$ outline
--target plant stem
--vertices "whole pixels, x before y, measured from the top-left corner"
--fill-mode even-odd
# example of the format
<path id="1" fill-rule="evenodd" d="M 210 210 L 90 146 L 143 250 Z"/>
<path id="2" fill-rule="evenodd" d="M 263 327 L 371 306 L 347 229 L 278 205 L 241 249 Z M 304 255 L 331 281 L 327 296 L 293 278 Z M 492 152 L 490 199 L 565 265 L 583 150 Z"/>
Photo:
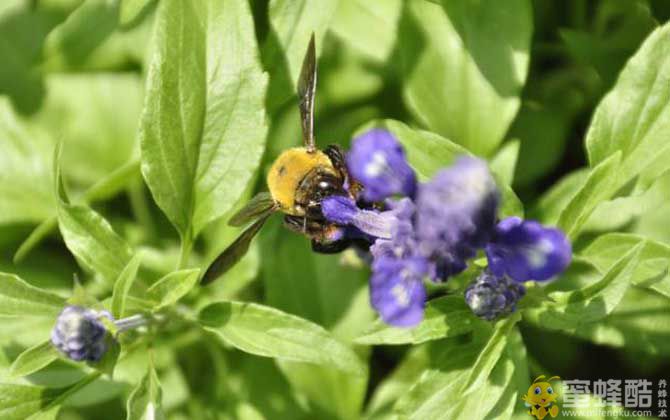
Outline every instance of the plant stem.
<path id="1" fill-rule="evenodd" d="M 186 234 L 182 237 L 181 244 L 181 249 L 180 256 L 177 268 L 179 270 L 187 267 L 188 262 L 190 254 L 192 247 L 192 240 L 190 234 Z"/>
<path id="2" fill-rule="evenodd" d="M 139 314 L 124 318 L 123 318 L 114 322 L 114 323 L 117 328 L 117 333 L 136 328 L 142 326 L 147 325 L 151 320 L 142 315 L 143 314 Z"/>

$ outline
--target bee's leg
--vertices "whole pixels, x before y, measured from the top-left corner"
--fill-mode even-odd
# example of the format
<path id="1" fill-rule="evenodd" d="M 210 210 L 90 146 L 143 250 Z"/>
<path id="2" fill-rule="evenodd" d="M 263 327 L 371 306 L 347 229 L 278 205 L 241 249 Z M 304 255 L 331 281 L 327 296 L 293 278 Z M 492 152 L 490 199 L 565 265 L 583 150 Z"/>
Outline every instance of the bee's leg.
<path id="1" fill-rule="evenodd" d="M 328 145 L 324 150 L 324 152 L 329 158 L 334 167 L 340 174 L 343 179 L 348 179 L 348 172 L 345 160 L 344 155 L 341 149 L 338 145 Z"/>
<path id="2" fill-rule="evenodd" d="M 313 239 L 311 242 L 312 248 L 314 252 L 326 254 L 332 254 L 342 252 L 350 246 L 351 242 L 349 239 L 344 239 L 338 240 L 331 242 L 324 243 Z"/>
<path id="3" fill-rule="evenodd" d="M 306 222 L 307 222 L 305 217 L 285 215 L 284 220 L 284 226 L 290 230 L 297 233 L 301 234 L 305 234 L 306 230 Z"/>
<path id="4" fill-rule="evenodd" d="M 328 156 L 335 169 L 337 170 L 340 176 L 344 180 L 343 184 L 352 199 L 357 199 L 359 193 L 362 189 L 362 186 L 356 181 L 351 178 L 349 174 L 343 152 L 338 145 L 329 145 L 324 149 L 324 153 Z"/>

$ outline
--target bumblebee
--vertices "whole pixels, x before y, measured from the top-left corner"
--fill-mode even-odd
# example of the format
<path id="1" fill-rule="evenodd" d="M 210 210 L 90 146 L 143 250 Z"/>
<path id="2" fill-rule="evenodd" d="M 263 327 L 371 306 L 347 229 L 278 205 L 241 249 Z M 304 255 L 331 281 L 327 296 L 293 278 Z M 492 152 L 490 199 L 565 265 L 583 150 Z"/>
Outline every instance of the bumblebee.
<path id="1" fill-rule="evenodd" d="M 241 235 L 210 264 L 202 279 L 203 285 L 213 281 L 235 264 L 247 251 L 251 241 L 269 217 L 276 212 L 284 213 L 284 225 L 291 230 L 305 235 L 311 239 L 313 251 L 324 253 L 334 253 L 342 251 L 350 245 L 351 241 L 339 235 L 341 228 L 325 219 L 321 211 L 321 202 L 325 197 L 336 195 L 355 197 L 361 186 L 351 179 L 346 167 L 343 154 L 338 146 L 330 145 L 322 151 L 316 148 L 314 136 L 314 102 L 316 89 L 317 71 L 314 35 L 312 35 L 303 62 L 297 88 L 303 143 L 303 147 L 296 147 L 283 151 L 272 165 L 266 179 L 269 192 L 262 192 L 253 197 L 248 204 L 230 218 L 228 224 L 232 226 L 243 226 L 248 223 L 253 222 Z"/>

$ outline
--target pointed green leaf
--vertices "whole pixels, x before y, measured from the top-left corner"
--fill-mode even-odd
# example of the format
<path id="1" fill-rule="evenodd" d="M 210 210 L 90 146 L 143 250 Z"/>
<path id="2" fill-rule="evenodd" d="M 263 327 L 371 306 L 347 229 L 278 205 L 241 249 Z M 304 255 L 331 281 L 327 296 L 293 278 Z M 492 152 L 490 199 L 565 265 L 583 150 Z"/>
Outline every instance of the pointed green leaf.
<path id="1" fill-rule="evenodd" d="M 136 254 L 128 263 L 119 276 L 114 285 L 111 304 L 111 311 L 114 318 L 117 319 L 123 318 L 125 309 L 127 296 L 136 277 L 141 260 L 139 254 Z"/>
<path id="2" fill-rule="evenodd" d="M 148 296 L 157 303 L 153 309 L 155 311 L 175 303 L 189 292 L 198 282 L 200 269 L 188 269 L 173 272 L 160 279 L 147 290 Z"/>
<path id="3" fill-rule="evenodd" d="M 30 285 L 16 275 L 4 273 L 0 273 L 0 316 L 36 316 L 53 317 L 54 319 L 63 308 L 66 302 L 65 298 Z"/>
<path id="4" fill-rule="evenodd" d="M 131 393 L 127 403 L 127 420 L 156 420 L 165 419 L 162 408 L 162 393 L 160 384 L 155 369 L 151 363 L 145 375 L 140 382 Z"/>
<path id="5" fill-rule="evenodd" d="M 614 194 L 619 174 L 619 167 L 622 153 L 618 152 L 600 163 L 589 173 L 588 177 L 580 189 L 563 209 L 558 220 L 558 226 L 567 234 L 569 238 L 574 240 L 579 234 L 581 229 L 595 209 L 597 205 L 611 197 Z"/>
<path id="6" fill-rule="evenodd" d="M 206 330 L 214 334 L 227 343 L 251 354 L 285 360 L 325 365 L 355 374 L 363 375 L 366 369 L 354 352 L 318 325 L 301 318 L 280 311 L 273 308 L 252 303 L 230 302 L 220 302 L 209 305 L 202 310 L 199 317 L 201 323 Z"/>
<path id="7" fill-rule="evenodd" d="M 111 284 L 117 279 L 132 257 L 132 251 L 126 242 L 115 233 L 108 221 L 99 214 L 87 206 L 61 203 L 58 212 L 60 230 L 66 245 L 70 251 L 85 268 L 101 275 L 105 280 Z"/>
<path id="8" fill-rule="evenodd" d="M 156 202 L 188 243 L 207 224 L 230 210 L 244 192 L 258 165 L 262 154 L 267 130 L 263 107 L 267 78 L 261 69 L 257 53 L 253 22 L 248 2 L 231 0 L 176 0 L 160 2 L 157 13 L 153 53 L 148 70 L 146 99 L 139 134 L 142 153 L 142 172 Z"/>
<path id="9" fill-rule="evenodd" d="M 538 307 L 533 307 L 523 310 L 524 320 L 540 325 L 544 328 L 568 330 L 580 327 L 581 325 L 598 321 L 613 311 L 620 302 L 631 283 L 632 276 L 638 264 L 644 244 L 640 243 L 630 250 L 614 264 L 602 278 L 577 290 L 567 292 L 559 291 L 550 293 L 551 301 L 546 301 Z"/>
<path id="10" fill-rule="evenodd" d="M 670 144 L 667 140 L 667 133 L 670 128 L 670 98 L 667 87 L 670 82 L 670 24 L 666 24 L 650 34 L 640 48 L 624 67 L 614 87 L 606 96 L 596 110 L 587 134 L 586 143 L 590 163 L 592 167 L 604 162 L 618 152 L 622 153 L 620 167 L 617 171 L 617 187 L 622 186 L 638 175 L 647 180 L 651 180 L 669 168 L 667 163 L 670 159 Z"/>
<path id="11" fill-rule="evenodd" d="M 454 419 L 484 419 L 489 413 L 494 416 L 501 413 L 492 413 L 501 399 L 507 398 L 506 391 L 509 385 L 514 379 L 515 364 L 506 351 L 499 352 L 495 364 L 476 393 L 462 394 L 463 385 L 473 374 L 473 366 L 490 336 L 490 331 L 484 330 L 478 332 L 468 341 L 458 337 L 430 343 L 431 363 L 410 389 L 399 398 L 394 409 L 402 419 L 431 419 L 435 418 Z"/>
<path id="12" fill-rule="evenodd" d="M 602 272 L 606 272 L 624 255 L 631 249 L 642 243 L 643 247 L 640 254 L 640 260 L 631 278 L 631 282 L 636 285 L 650 288 L 670 298 L 670 277 L 668 273 L 670 262 L 670 246 L 656 241 L 649 240 L 641 236 L 623 233 L 611 233 L 600 236 L 581 252 L 580 256 L 596 266 Z"/>
<path id="13" fill-rule="evenodd" d="M 486 381 L 494 367 L 500 358 L 503 351 L 507 345 L 507 338 L 510 332 L 520 318 L 519 313 L 515 313 L 507 318 L 496 323 L 494 331 L 484 347 L 479 354 L 462 388 L 462 394 L 466 395 L 478 390 Z"/>
<path id="14" fill-rule="evenodd" d="M 428 128 L 467 148 L 477 155 L 490 155 L 502 140 L 520 105 L 519 96 L 527 75 L 532 27 L 532 12 L 530 2 L 526 0 L 506 1 L 504 5 L 494 0 L 443 0 L 441 5 L 422 1 L 409 2 L 400 24 L 399 46 L 404 85 L 404 97 L 410 109 Z"/>
<path id="15" fill-rule="evenodd" d="M 58 352 L 49 340 L 30 348 L 21 353 L 13 363 L 10 368 L 10 375 L 17 377 L 26 376 L 43 368 L 60 357 L 59 356 Z"/>
<path id="16" fill-rule="evenodd" d="M 480 321 L 466 304 L 462 296 L 449 296 L 433 300 L 427 303 L 423 321 L 417 326 L 413 328 L 399 328 L 390 326 L 378 320 L 371 330 L 355 340 L 356 344 L 377 345 L 402 344 L 419 344 L 427 341 L 460 335 L 472 331 L 473 325 Z"/>

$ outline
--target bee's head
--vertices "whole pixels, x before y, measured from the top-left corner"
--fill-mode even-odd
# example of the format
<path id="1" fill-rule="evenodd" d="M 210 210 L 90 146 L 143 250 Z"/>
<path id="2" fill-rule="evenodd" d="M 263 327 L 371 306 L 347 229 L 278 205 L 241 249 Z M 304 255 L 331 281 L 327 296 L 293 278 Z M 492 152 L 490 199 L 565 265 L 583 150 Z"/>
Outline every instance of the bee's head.
<path id="1" fill-rule="evenodd" d="M 334 172 L 332 163 L 327 155 L 319 150 L 310 153 L 303 146 L 286 150 L 280 154 L 273 164 L 267 176 L 267 182 L 268 188 L 274 200 L 279 204 L 281 211 L 287 214 L 299 216 L 305 215 L 301 209 L 296 207 L 296 195 L 301 183 L 305 178 L 314 168 L 319 167 L 328 168 Z"/>

